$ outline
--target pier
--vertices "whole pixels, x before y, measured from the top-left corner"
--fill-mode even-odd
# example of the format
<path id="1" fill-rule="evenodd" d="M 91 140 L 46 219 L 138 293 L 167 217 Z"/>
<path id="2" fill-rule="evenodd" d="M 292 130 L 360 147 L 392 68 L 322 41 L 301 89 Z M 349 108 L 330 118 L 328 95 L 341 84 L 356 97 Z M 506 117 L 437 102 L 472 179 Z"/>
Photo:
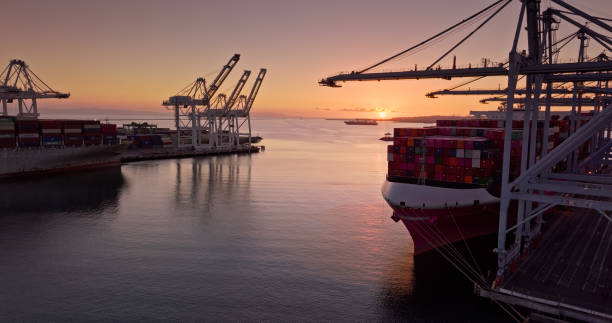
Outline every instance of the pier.
<path id="1" fill-rule="evenodd" d="M 139 161 L 160 159 L 181 158 L 208 156 L 230 154 L 246 154 L 257 153 L 264 149 L 263 147 L 248 145 L 242 145 L 238 146 L 204 147 L 198 149 L 184 148 L 165 148 L 139 149 L 127 150 L 121 154 L 121 162 L 124 163 Z"/>

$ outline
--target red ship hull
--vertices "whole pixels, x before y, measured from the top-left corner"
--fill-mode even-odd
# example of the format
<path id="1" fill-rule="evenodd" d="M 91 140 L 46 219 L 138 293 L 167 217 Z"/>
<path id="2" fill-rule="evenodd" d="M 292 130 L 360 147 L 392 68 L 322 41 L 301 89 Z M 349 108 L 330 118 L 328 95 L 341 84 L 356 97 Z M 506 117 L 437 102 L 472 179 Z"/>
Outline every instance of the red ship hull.
<path id="1" fill-rule="evenodd" d="M 393 206 L 394 218 L 400 218 L 408 230 L 412 238 L 414 246 L 414 254 L 419 255 L 458 242 L 495 234 L 498 229 L 499 203 L 494 204 L 447 208 L 441 209 L 416 209 Z"/>

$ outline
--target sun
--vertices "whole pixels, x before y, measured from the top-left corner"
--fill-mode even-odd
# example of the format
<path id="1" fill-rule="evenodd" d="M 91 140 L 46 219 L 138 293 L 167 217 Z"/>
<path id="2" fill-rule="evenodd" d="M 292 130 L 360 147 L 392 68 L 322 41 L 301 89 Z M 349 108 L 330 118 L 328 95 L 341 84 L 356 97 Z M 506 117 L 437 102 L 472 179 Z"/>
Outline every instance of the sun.
<path id="1" fill-rule="evenodd" d="M 381 118 L 385 118 L 386 116 L 386 112 L 385 111 L 381 111 L 380 113 L 379 111 L 379 115 Z"/>

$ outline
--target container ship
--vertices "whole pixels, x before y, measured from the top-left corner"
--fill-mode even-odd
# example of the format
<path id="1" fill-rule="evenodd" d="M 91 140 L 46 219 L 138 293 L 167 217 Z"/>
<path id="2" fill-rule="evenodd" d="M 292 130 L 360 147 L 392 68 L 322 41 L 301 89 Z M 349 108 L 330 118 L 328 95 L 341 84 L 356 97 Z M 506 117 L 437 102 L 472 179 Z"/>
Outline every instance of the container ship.
<path id="1" fill-rule="evenodd" d="M 415 256 L 457 242 L 495 234 L 498 228 L 499 202 L 501 182 L 502 158 L 504 146 L 504 120 L 476 119 L 460 119 L 456 120 L 437 120 L 436 126 L 421 128 L 394 128 L 393 145 L 388 145 L 388 174 L 381 193 L 393 210 L 393 219 L 404 223 L 413 238 Z M 570 135 L 570 122 L 567 116 L 555 115 L 550 118 L 550 135 L 544 148 L 550 151 Z M 517 177 L 520 169 L 522 146 L 523 121 L 514 119 L 512 127 L 510 179 Z M 586 123 L 592 114 L 585 113 L 578 122 Z M 542 140 L 538 137 L 536 151 L 542 152 Z M 540 137 L 545 122 L 538 121 L 538 132 Z M 559 169 L 565 167 L 564 162 L 557 165 Z"/>
<path id="2" fill-rule="evenodd" d="M 29 175 L 37 175 L 97 168 L 120 166 L 121 145 L 117 141 L 116 124 L 103 124 L 98 121 L 90 120 L 78 120 L 22 119 L 16 117 L 0 116 L 0 178 L 11 178 Z"/>
<path id="3" fill-rule="evenodd" d="M 354 119 L 352 120 L 347 120 L 343 122 L 348 125 L 378 125 L 377 121 L 372 119 Z"/>

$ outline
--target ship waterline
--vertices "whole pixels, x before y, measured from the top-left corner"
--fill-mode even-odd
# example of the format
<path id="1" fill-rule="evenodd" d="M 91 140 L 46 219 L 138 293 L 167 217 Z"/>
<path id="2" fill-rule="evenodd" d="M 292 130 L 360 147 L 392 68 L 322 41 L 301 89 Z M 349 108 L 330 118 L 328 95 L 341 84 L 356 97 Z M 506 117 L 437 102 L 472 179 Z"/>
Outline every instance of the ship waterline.
<path id="1" fill-rule="evenodd" d="M 382 192 L 384 198 L 394 211 L 394 220 L 401 220 L 408 230 L 413 240 L 415 255 L 420 255 L 449 244 L 493 234 L 496 232 L 498 223 L 499 199 L 488 192 L 485 188 L 462 189 L 447 188 L 407 183 L 391 182 L 387 180 L 383 183 Z"/>
<path id="2" fill-rule="evenodd" d="M 99 145 L 97 146 L 86 146 L 53 148 L 9 149 L 0 150 L 0 178 L 11 178 L 19 176 L 30 176 L 61 172 L 65 172 L 108 167 L 116 167 L 120 166 L 120 160 L 122 145 Z"/>

